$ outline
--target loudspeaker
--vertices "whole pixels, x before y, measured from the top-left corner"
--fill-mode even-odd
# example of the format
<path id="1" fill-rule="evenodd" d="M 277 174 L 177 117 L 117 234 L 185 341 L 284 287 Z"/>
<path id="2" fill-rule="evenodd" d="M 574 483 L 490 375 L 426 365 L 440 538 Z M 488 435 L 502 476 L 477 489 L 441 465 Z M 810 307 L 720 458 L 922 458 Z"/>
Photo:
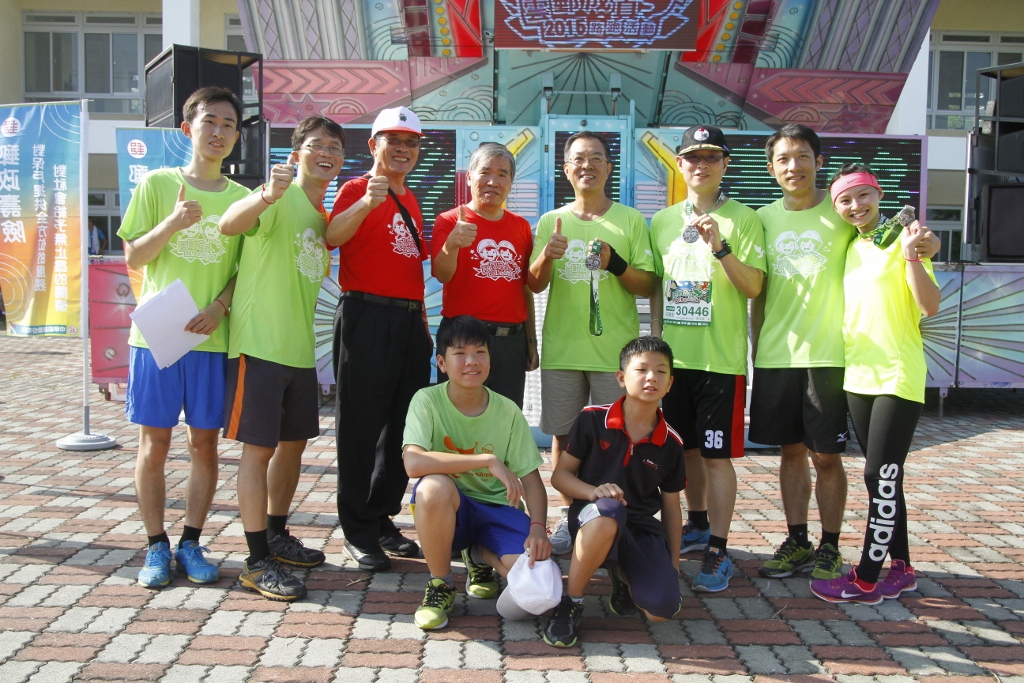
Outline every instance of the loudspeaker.
<path id="1" fill-rule="evenodd" d="M 1019 173 L 1024 175 L 1024 129 L 1016 132 L 1001 134 L 998 139 L 998 166 L 996 170 L 1007 173 Z M 1002 124 L 1003 127 L 1012 124 Z"/>
<path id="2" fill-rule="evenodd" d="M 1006 261 L 1024 261 L 1024 184 L 991 184 L 983 187 L 981 204 L 983 260 Z"/>
<path id="3" fill-rule="evenodd" d="M 997 111 L 999 117 L 1024 118 L 1024 76 L 1000 80 L 997 101 Z"/>

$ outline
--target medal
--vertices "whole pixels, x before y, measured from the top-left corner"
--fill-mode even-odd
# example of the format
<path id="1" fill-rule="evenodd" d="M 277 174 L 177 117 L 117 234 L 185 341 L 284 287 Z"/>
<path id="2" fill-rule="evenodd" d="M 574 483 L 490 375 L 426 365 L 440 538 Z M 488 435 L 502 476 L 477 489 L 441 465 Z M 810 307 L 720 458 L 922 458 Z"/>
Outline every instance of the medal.
<path id="1" fill-rule="evenodd" d="M 689 224 L 695 213 L 695 208 L 690 200 L 685 200 L 683 208 L 688 223 L 682 233 L 682 237 L 685 243 L 692 244 L 697 242 L 700 237 L 700 232 L 695 226 Z M 726 201 L 726 195 L 720 191 L 716 204 L 708 211 L 700 215 L 705 215 L 714 211 Z"/>
<path id="2" fill-rule="evenodd" d="M 585 260 L 585 265 L 588 270 L 597 271 L 601 269 L 601 248 L 602 246 L 600 241 L 595 240 L 588 255 Z"/>
<path id="3" fill-rule="evenodd" d="M 691 225 L 687 225 L 682 234 L 684 242 L 691 244 L 696 242 L 700 236 L 699 231 L 695 227 Z"/>
<path id="4" fill-rule="evenodd" d="M 591 273 L 591 284 L 589 322 L 589 331 L 594 336 L 600 336 L 603 332 L 603 327 L 601 319 L 599 300 L 599 285 L 601 265 L 601 251 L 602 245 L 600 241 L 595 240 L 585 260 L 585 266 Z"/>

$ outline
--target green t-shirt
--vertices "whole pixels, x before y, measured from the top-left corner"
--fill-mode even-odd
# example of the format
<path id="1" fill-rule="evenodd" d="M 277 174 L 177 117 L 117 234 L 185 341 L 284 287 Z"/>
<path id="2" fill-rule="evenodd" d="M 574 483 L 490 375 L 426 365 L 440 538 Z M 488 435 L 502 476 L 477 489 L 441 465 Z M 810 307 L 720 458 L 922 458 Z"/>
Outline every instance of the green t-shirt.
<path id="1" fill-rule="evenodd" d="M 847 248 L 857 232 L 855 228 L 841 219 L 827 196 L 817 207 L 801 211 L 787 211 L 782 198 L 756 211 L 764 229 L 768 263 L 764 322 L 759 336 L 754 366 L 760 368 L 844 367 L 844 350 L 842 334 L 843 314 L 843 280 Z"/>
<path id="2" fill-rule="evenodd" d="M 882 251 L 868 239 L 854 239 L 848 250 L 844 279 L 845 309 L 843 328 L 845 347 L 845 369 L 844 391 L 869 395 L 894 395 L 923 404 L 927 369 L 919 323 L 922 315 L 909 286 L 909 272 L 899 240 Z M 930 259 L 924 259 L 923 264 L 930 278 L 936 281 Z"/>
<path id="3" fill-rule="evenodd" d="M 329 255 L 324 237 L 327 216 L 321 207 L 314 207 L 300 186 L 294 181 L 282 197 L 263 212 L 256 227 L 245 233 L 231 317 L 229 358 L 242 354 L 296 368 L 315 368 L 314 314 L 322 283 L 329 271 Z"/>
<path id="4" fill-rule="evenodd" d="M 117 234 L 125 241 L 134 240 L 150 232 L 173 212 L 181 185 L 186 186 L 185 199 L 200 202 L 204 214 L 199 222 L 173 235 L 156 258 L 144 267 L 140 306 L 179 278 L 186 287 L 199 309 L 205 308 L 220 294 L 237 269 L 241 240 L 240 236 L 228 237 L 219 232 L 218 224 L 223 213 L 235 202 L 247 196 L 250 190 L 228 179 L 226 188 L 219 192 L 209 192 L 196 189 L 186 182 L 179 168 L 163 168 L 146 174 L 136 188 Z M 209 338 L 196 347 L 197 351 L 222 352 L 228 351 L 228 319 L 223 319 Z M 129 346 L 149 348 L 134 322 L 130 331 Z"/>
<path id="5" fill-rule="evenodd" d="M 418 390 L 412 399 L 407 416 L 403 445 L 415 445 L 432 452 L 475 454 L 494 453 L 515 475 L 521 478 L 538 469 L 543 462 L 524 415 L 514 402 L 488 389 L 489 402 L 485 411 L 479 416 L 469 417 L 461 413 L 452 403 L 447 392 L 448 382 Z M 504 505 L 508 503 L 505 486 L 484 467 L 466 472 L 449 475 L 466 496 L 477 501 Z"/>
<path id="6" fill-rule="evenodd" d="M 713 256 L 709 245 L 702 238 L 688 244 L 682 236 L 687 221 L 684 211 L 684 201 L 655 213 L 651 222 L 651 238 L 665 309 L 663 338 L 674 350 L 674 367 L 737 375 L 746 375 L 748 336 L 747 332 L 748 300 L 729 280 L 720 262 Z M 755 212 L 741 203 L 731 199 L 711 214 L 718 224 L 721 237 L 727 240 L 734 254 L 745 264 L 764 271 L 765 263 L 763 230 Z M 710 304 L 710 321 L 693 322 L 701 317 L 692 313 L 697 301 Z M 668 306 L 678 306 L 684 313 L 671 315 Z M 672 323 L 673 317 L 689 324 Z"/>
<path id="7" fill-rule="evenodd" d="M 639 211 L 616 202 L 604 215 L 593 221 L 584 221 L 577 218 L 568 206 L 546 213 L 538 223 L 531 263 L 539 257 L 554 230 L 556 218 L 562 218 L 562 233 L 569 241 L 564 257 L 554 263 L 544 322 L 541 367 L 545 369 L 559 369 L 613 372 L 619 370 L 619 354 L 624 345 L 639 335 L 639 318 L 635 296 L 624 287 L 616 276 L 604 270 L 596 271 L 599 279 L 599 300 L 603 331 L 601 336 L 591 335 L 589 325 L 592 271 L 586 270 L 585 261 L 590 241 L 597 239 L 607 243 L 631 266 L 651 273 L 654 269 L 647 223 Z"/>

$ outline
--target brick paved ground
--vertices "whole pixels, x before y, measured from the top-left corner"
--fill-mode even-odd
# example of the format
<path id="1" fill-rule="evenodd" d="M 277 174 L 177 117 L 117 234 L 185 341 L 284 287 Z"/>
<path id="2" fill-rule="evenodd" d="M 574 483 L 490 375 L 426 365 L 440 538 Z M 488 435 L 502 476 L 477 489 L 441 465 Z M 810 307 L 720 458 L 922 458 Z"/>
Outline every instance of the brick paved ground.
<path id="1" fill-rule="evenodd" d="M 410 622 L 427 577 L 422 560 L 398 560 L 394 572 L 369 575 L 346 563 L 336 522 L 333 418 L 322 412 L 323 434 L 308 448 L 291 523 L 293 532 L 327 553 L 328 564 L 308 573 L 309 598 L 292 606 L 266 601 L 233 586 L 246 550 L 234 499 L 239 447 L 223 443 L 220 485 L 203 538 L 224 577 L 213 587 L 194 587 L 181 578 L 159 593 L 135 585 L 145 540 L 134 500 L 133 467 L 137 436 L 123 418 L 122 404 L 94 401 L 94 429 L 118 437 L 118 449 L 84 455 L 58 451 L 53 440 L 80 428 L 80 342 L 0 337 L 0 666 L 0 682 L 89 680 L 430 682 L 591 683 L 838 681 L 842 683 L 971 682 L 1024 683 L 1024 448 L 1024 396 L 1006 391 L 958 392 L 947 401 L 945 419 L 937 418 L 932 394 L 908 465 L 907 494 L 919 591 L 877 607 L 829 605 L 811 597 L 804 579 L 764 580 L 755 569 L 783 538 L 784 524 L 778 497 L 778 455 L 753 456 L 737 461 L 741 489 L 731 540 L 738 571 L 729 592 L 697 598 L 687 588 L 698 564 L 696 555 L 683 562 L 685 606 L 678 620 L 656 625 L 611 616 L 606 607 L 607 578 L 595 579 L 587 601 L 582 645 L 562 652 L 540 643 L 537 622 L 502 623 L 491 602 L 459 598 L 449 629 L 425 635 Z M 856 560 L 866 507 L 858 458 L 847 458 L 852 484 L 844 535 L 846 561 Z M 168 467 L 171 537 L 180 533 L 181 497 L 187 462 L 180 433 Z"/>

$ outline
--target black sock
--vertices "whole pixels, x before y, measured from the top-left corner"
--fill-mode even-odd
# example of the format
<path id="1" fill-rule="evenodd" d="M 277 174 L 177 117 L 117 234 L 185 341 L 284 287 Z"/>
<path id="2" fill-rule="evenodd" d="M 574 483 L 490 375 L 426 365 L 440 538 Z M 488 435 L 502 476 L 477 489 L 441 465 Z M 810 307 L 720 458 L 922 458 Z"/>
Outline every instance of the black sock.
<path id="1" fill-rule="evenodd" d="M 152 546 L 156 544 L 161 542 L 169 544 L 169 539 L 166 532 L 162 532 L 158 535 L 154 536 L 148 536 L 148 546 Z"/>
<path id="2" fill-rule="evenodd" d="M 268 537 L 272 538 L 279 535 L 284 536 L 286 532 L 286 527 L 288 515 L 267 515 L 268 527 Z"/>
<path id="3" fill-rule="evenodd" d="M 246 561 L 249 566 L 267 558 L 271 555 L 269 547 L 269 542 L 266 529 L 261 531 L 251 532 L 245 531 L 245 535 L 250 554 Z"/>
<path id="4" fill-rule="evenodd" d="M 798 541 L 801 546 L 805 547 L 809 545 L 808 532 L 808 526 L 805 522 L 804 524 L 794 525 L 788 525 L 788 533 L 790 537 Z"/>
<path id="5" fill-rule="evenodd" d="M 707 510 L 700 511 L 688 510 L 687 515 L 689 521 L 699 530 L 705 530 L 711 527 L 710 526 Z"/>
<path id="6" fill-rule="evenodd" d="M 194 541 L 198 543 L 200 539 L 202 529 L 185 525 L 178 546 L 181 547 L 186 541 Z"/>
<path id="7" fill-rule="evenodd" d="M 819 546 L 827 543 L 838 549 L 839 543 L 840 532 L 829 532 L 822 530 L 821 539 Z"/>
<path id="8" fill-rule="evenodd" d="M 723 554 L 726 552 L 727 540 L 726 538 L 718 537 L 714 535 L 711 535 L 708 544 L 708 548 L 715 548 L 721 550 Z"/>

